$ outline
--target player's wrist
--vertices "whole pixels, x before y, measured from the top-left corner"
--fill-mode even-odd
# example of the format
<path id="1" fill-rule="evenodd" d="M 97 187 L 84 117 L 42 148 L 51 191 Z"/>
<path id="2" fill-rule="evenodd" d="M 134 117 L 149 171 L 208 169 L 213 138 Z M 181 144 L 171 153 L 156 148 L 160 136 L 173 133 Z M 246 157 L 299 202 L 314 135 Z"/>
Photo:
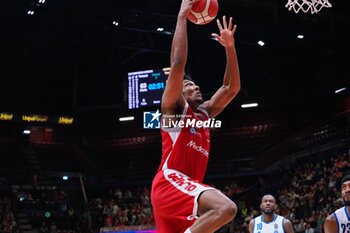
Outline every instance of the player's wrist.
<path id="1" fill-rule="evenodd" d="M 184 12 L 179 12 L 178 17 L 177 16 L 178 20 L 180 20 L 187 19 L 188 13 Z"/>
<path id="2" fill-rule="evenodd" d="M 226 44 L 225 48 L 230 50 L 233 49 L 234 51 L 235 48 L 234 43 L 228 43 L 230 44 Z"/>

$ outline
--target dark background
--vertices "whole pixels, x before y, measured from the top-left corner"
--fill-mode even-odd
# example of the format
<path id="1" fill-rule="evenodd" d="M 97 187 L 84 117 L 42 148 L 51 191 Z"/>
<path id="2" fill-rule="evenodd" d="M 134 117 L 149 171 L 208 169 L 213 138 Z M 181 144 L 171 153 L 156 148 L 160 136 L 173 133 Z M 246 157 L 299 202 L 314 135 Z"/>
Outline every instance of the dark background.
<path id="1" fill-rule="evenodd" d="M 70 1 L 66 0 L 57 1 L 47 0 L 43 5 L 37 1 L 26 0 L 0 0 L 0 43 L 1 57 L 0 112 L 35 113 L 57 115 L 70 114 L 84 119 L 88 116 L 100 116 L 106 122 L 114 123 L 119 116 L 128 114 L 125 95 L 125 82 L 129 71 L 169 67 L 169 53 L 180 0 L 121 1 L 101 0 L 97 1 L 85 0 Z M 318 14 L 304 13 L 295 14 L 284 7 L 287 1 L 275 0 L 219 0 L 219 18 L 223 15 L 232 16 L 238 26 L 235 36 L 241 74 L 242 90 L 236 99 L 228 108 L 237 111 L 243 102 L 257 101 L 262 111 L 267 109 L 280 112 L 294 112 L 312 108 L 323 109 L 332 108 L 337 100 L 334 91 L 342 87 L 349 87 L 349 75 L 348 68 L 350 64 L 348 40 L 350 39 L 349 26 L 350 1 L 344 0 L 332 1 L 334 8 L 323 8 Z M 205 98 L 209 98 L 221 84 L 225 65 L 225 53 L 220 44 L 210 39 L 210 34 L 218 30 L 215 22 L 200 27 L 189 22 L 189 54 L 187 70 L 200 86 Z M 256 43 L 262 39 L 266 44 L 262 48 Z M 157 32 L 157 27 L 163 27 L 165 32 Z M 27 15 L 28 10 L 34 10 L 34 15 Z M 300 34 L 306 36 L 301 40 L 296 37 Z M 112 21 L 118 21 L 118 27 L 114 26 Z"/>

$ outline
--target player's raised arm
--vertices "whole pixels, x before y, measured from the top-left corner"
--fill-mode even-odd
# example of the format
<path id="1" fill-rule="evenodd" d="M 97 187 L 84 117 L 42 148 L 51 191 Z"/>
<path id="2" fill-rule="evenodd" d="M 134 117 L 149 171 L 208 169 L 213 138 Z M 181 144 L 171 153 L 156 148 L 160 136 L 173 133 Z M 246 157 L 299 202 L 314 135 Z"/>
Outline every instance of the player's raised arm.
<path id="1" fill-rule="evenodd" d="M 171 54 L 170 63 L 171 61 L 171 69 L 162 98 L 162 112 L 166 114 L 173 114 L 178 106 L 178 104 L 182 105 L 183 103 L 182 94 L 183 80 L 186 62 L 187 62 L 188 47 L 187 28 L 187 17 L 192 7 L 193 3 L 197 2 L 199 0 L 183 0 L 181 6 L 177 19 L 176 27 L 172 43 Z"/>
<path id="2" fill-rule="evenodd" d="M 203 103 L 202 107 L 206 109 L 210 117 L 214 117 L 218 115 L 230 102 L 237 95 L 240 90 L 240 75 L 237 57 L 234 42 L 234 34 L 236 30 L 236 25 L 233 26 L 232 21 L 232 17 L 230 17 L 228 25 L 224 15 L 222 24 L 218 19 L 217 21 L 218 27 L 221 35 L 214 33 L 212 34 L 217 40 L 225 49 L 226 53 L 226 67 L 224 77 L 223 84 L 211 98 L 211 99 Z"/>

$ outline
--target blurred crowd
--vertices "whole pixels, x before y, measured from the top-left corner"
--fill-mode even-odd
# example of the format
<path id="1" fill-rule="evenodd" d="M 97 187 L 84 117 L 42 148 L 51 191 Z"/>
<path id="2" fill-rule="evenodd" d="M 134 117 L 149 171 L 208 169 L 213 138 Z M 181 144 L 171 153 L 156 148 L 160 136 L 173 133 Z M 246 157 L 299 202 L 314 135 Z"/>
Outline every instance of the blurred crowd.
<path id="1" fill-rule="evenodd" d="M 341 197 L 340 185 L 339 183 L 342 176 L 350 173 L 350 159 L 347 153 L 337 157 L 313 163 L 306 163 L 295 168 L 286 170 L 276 176 L 270 183 L 262 179 L 260 180 L 261 186 L 260 194 L 258 198 L 259 202 L 263 194 L 270 193 L 274 194 L 278 205 L 277 214 L 284 216 L 292 222 L 295 233 L 324 233 L 323 225 L 326 217 L 337 209 L 343 206 L 343 201 Z M 255 208 L 245 208 L 240 210 L 241 214 L 237 216 L 235 220 L 220 230 L 221 233 L 242 233 L 248 232 L 248 225 L 250 220 L 260 214 L 258 201 Z"/>
<path id="2" fill-rule="evenodd" d="M 270 193 L 275 196 L 278 206 L 277 213 L 291 220 L 296 233 L 324 233 L 323 224 L 327 216 L 343 205 L 339 184 L 341 177 L 345 174 L 350 173 L 350 159 L 347 153 L 327 159 L 300 163 L 296 167 L 285 169 L 268 177 L 256 178 L 258 189 L 253 191 L 243 187 L 232 181 L 222 185 L 208 184 L 219 189 L 238 204 L 239 212 L 234 220 L 219 230 L 220 233 L 247 233 L 249 221 L 260 214 L 259 205 L 262 194 Z M 113 188 L 108 191 L 100 190 L 99 194 L 94 193 L 95 197 L 88 199 L 88 205 L 82 213 L 86 218 L 91 228 L 97 231 L 102 227 L 116 230 L 121 229 L 155 229 L 155 223 L 151 203 L 149 187 L 130 189 Z M 37 227 L 41 233 L 66 233 L 85 232 L 78 227 L 76 213 L 72 206 L 71 194 L 59 189 L 47 191 L 41 190 L 23 193 L 17 207 L 26 209 L 28 217 L 43 219 L 44 211 L 51 209 L 52 217 L 39 222 Z M 3 196 L 0 200 L 0 232 L 20 232 L 18 224 L 13 213 L 12 200 Z M 73 222 L 63 227 L 54 218 L 70 216 Z M 247 200 L 249 195 L 254 196 L 254 200 Z M 88 197 L 94 196 L 88 192 Z M 239 195 L 243 193 L 247 195 Z"/>
<path id="3" fill-rule="evenodd" d="M 224 233 L 244 233 L 248 232 L 248 225 L 250 220 L 260 214 L 259 205 L 260 198 L 266 193 L 271 193 L 275 196 L 278 206 L 277 213 L 291 220 L 296 233 L 324 233 L 323 226 L 326 217 L 337 209 L 341 207 L 343 204 L 339 187 L 339 181 L 344 174 L 350 173 L 350 160 L 348 154 L 344 154 L 340 156 L 316 162 L 305 163 L 294 168 L 284 170 L 279 174 L 275 174 L 273 179 L 268 181 L 263 178 L 259 178 L 259 189 L 255 203 L 249 203 L 249 201 L 238 201 L 239 212 L 234 220 L 222 228 L 217 232 Z M 150 198 L 150 192 L 149 188 L 145 187 L 144 188 L 132 191 L 127 189 L 122 191 L 121 189 L 109 190 L 107 197 L 91 199 L 89 205 L 93 221 L 95 226 L 108 227 L 118 229 L 123 229 L 129 226 L 145 226 L 151 229 L 155 227 L 155 223 Z M 216 186 L 226 195 L 231 198 L 235 199 L 235 195 L 240 193 L 243 189 L 235 181 L 220 188 Z M 209 184 L 215 187 L 213 183 Z"/>
<path id="4" fill-rule="evenodd" d="M 12 233 L 18 232 L 18 226 L 14 215 L 12 211 L 12 205 L 11 200 L 7 197 L 0 197 L 0 232 L 14 232 Z"/>
<path id="5" fill-rule="evenodd" d="M 132 192 L 128 189 L 123 192 L 118 188 L 114 190 L 109 190 L 108 195 L 104 198 L 97 198 L 91 199 L 89 203 L 90 211 L 92 218 L 94 226 L 113 227 L 117 226 L 120 227 L 129 226 L 148 225 L 153 229 L 155 224 L 151 203 L 150 196 L 150 192 L 149 188 L 145 187 L 143 188 Z"/>

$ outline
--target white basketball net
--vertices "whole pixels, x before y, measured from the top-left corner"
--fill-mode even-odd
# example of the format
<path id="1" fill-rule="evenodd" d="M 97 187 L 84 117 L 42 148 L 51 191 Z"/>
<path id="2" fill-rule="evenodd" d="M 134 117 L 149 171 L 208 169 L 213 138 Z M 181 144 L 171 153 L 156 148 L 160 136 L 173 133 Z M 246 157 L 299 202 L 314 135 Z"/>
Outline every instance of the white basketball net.
<path id="1" fill-rule="evenodd" d="M 331 8 L 332 6 L 332 4 L 327 0 L 288 0 L 288 3 L 284 6 L 290 10 L 294 10 L 295 13 L 298 13 L 300 10 L 304 12 L 304 13 L 309 12 L 312 14 L 318 13 L 323 7 Z"/>

